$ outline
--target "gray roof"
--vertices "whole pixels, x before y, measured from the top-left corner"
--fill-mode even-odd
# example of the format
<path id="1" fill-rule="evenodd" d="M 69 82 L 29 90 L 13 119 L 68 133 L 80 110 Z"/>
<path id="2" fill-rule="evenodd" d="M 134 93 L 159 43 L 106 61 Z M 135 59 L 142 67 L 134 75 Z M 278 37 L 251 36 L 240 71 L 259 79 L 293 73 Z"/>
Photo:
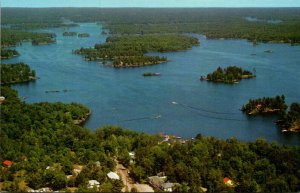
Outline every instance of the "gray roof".
<path id="1" fill-rule="evenodd" d="M 169 182 L 162 184 L 162 186 L 164 189 L 171 188 L 174 186 L 174 183 L 170 183 Z"/>

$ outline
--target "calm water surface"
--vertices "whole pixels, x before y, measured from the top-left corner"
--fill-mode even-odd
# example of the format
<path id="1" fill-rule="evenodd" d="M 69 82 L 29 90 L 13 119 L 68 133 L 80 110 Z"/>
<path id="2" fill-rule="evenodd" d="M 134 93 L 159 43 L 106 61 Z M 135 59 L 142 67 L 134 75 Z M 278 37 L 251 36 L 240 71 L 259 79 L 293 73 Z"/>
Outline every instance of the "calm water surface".
<path id="1" fill-rule="evenodd" d="M 141 68 L 119 69 L 104 67 L 101 63 L 84 61 L 81 56 L 72 54 L 72 50 L 82 47 L 91 47 L 96 43 L 104 43 L 107 36 L 100 34 L 102 26 L 86 23 L 68 30 L 71 31 L 91 33 L 90 38 L 65 37 L 61 35 L 67 29 L 48 29 L 43 31 L 53 32 L 57 34 L 57 43 L 52 45 L 36 46 L 26 43 L 16 48 L 22 56 L 2 62 L 4 63 L 25 62 L 35 69 L 40 79 L 33 83 L 16 85 L 12 86 L 30 103 L 45 101 L 54 102 L 58 101 L 67 102 L 77 102 L 87 105 L 92 111 L 92 115 L 84 126 L 88 128 L 95 129 L 108 124 L 119 125 L 133 130 L 154 133 L 162 132 L 181 136 L 187 138 L 193 137 L 199 133 L 224 139 L 232 137 L 247 141 L 252 141 L 259 137 L 285 144 L 300 144 L 300 138 L 299 134 L 282 134 L 273 122 L 277 119 L 273 116 L 257 117 L 247 117 L 238 109 L 251 98 L 285 94 L 288 105 L 292 102 L 300 102 L 300 46 L 291 46 L 283 44 L 262 44 L 255 46 L 244 40 L 206 40 L 204 36 L 199 36 L 201 45 L 186 51 L 171 53 L 149 53 L 157 55 L 167 56 L 170 61 L 160 65 Z M 218 66 L 225 67 L 230 65 L 236 65 L 248 70 L 256 69 L 257 79 L 243 80 L 238 84 L 232 85 L 216 84 L 199 81 L 199 77 L 215 70 Z M 150 77 L 144 78 L 141 74 L 148 71 L 162 73 L 161 77 Z M 46 90 L 64 90 L 65 88 L 70 92 L 50 93 L 45 93 Z M 264 50 L 273 50 L 273 53 L 265 53 Z"/>

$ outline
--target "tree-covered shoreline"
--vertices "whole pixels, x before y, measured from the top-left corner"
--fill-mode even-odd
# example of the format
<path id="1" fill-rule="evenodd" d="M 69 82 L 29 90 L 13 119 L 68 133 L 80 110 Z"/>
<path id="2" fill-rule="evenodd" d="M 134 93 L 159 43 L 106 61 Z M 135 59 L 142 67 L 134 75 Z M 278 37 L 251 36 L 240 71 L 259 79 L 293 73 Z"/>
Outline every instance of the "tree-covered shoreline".
<path id="1" fill-rule="evenodd" d="M 113 67 L 117 68 L 132 67 L 136 67 L 152 65 L 159 64 L 167 61 L 167 58 L 163 57 L 155 56 L 147 56 L 143 54 L 150 52 L 167 52 L 183 50 L 189 49 L 193 46 L 198 45 L 199 43 L 198 39 L 193 37 L 180 35 L 173 35 L 147 35 L 143 36 L 139 35 L 129 36 L 114 36 L 106 38 L 106 43 L 102 44 L 97 44 L 92 48 L 82 48 L 77 50 L 73 53 L 84 55 L 85 59 L 89 61 L 100 60 L 104 61 L 109 60 L 113 60 Z"/>
<path id="2" fill-rule="evenodd" d="M 298 103 L 292 103 L 290 106 L 289 111 L 281 116 L 276 123 L 277 123 L 278 127 L 283 131 L 281 132 L 300 132 L 300 104 Z"/>
<path id="3" fill-rule="evenodd" d="M 17 63 L 15 64 L 0 64 L 1 70 L 1 85 L 4 84 L 10 84 L 17 83 L 28 82 L 37 79 L 35 70 L 31 70 L 29 66 L 29 65 L 22 63 Z"/>
<path id="4" fill-rule="evenodd" d="M 287 108 L 287 106 L 285 102 L 285 97 L 283 94 L 282 96 L 270 97 L 266 97 L 255 99 L 250 99 L 248 103 L 242 106 L 241 110 L 249 115 L 269 114 L 284 114 Z"/>
<path id="5" fill-rule="evenodd" d="M 33 45 L 37 45 L 54 43 L 55 41 L 55 34 L 49 33 L 40 33 L 24 31 L 7 29 L 1 29 L 1 47 L 11 47 L 16 46 L 20 44 L 22 44 L 23 41 L 31 41 Z"/>
<path id="6" fill-rule="evenodd" d="M 2 49 L 1 47 L 1 59 L 8 59 L 19 56 L 19 53 L 14 49 Z"/>

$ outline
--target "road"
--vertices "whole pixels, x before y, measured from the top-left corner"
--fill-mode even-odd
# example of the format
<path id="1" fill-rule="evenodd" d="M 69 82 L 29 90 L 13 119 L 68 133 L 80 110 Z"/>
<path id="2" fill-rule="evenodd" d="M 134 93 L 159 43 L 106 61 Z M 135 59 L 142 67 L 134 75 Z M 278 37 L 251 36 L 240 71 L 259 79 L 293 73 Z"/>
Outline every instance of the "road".
<path id="1" fill-rule="evenodd" d="M 116 160 L 117 165 L 116 166 L 116 172 L 120 175 L 123 182 L 124 186 L 122 190 L 122 192 L 130 192 L 132 188 L 136 188 L 138 192 L 154 192 L 153 188 L 147 184 L 139 184 L 134 181 L 130 176 L 129 177 L 128 171 L 130 171 L 121 164 L 117 161 Z"/>

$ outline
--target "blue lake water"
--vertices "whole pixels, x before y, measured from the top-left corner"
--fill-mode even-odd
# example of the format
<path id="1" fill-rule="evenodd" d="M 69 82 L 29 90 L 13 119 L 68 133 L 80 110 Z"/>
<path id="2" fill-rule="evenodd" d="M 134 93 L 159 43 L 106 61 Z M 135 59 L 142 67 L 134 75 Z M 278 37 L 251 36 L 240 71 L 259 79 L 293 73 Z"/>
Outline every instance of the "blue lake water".
<path id="1" fill-rule="evenodd" d="M 288 105 L 292 102 L 300 102 L 300 46 L 292 46 L 284 44 L 262 44 L 255 46 L 245 40 L 206 40 L 204 36 L 196 35 L 200 40 L 201 44 L 187 51 L 168 53 L 149 53 L 156 55 L 165 56 L 169 59 L 168 63 L 140 68 L 116 69 L 104 66 L 99 62 L 86 62 L 81 56 L 72 54 L 72 50 L 82 47 L 92 47 L 96 43 L 104 43 L 107 36 L 101 34 L 101 26 L 87 22 L 78 27 L 70 28 L 69 31 L 84 32 L 91 34 L 90 38 L 65 37 L 61 35 L 66 29 L 61 28 L 42 30 L 57 33 L 57 43 L 52 45 L 36 46 L 27 43 L 15 48 L 22 56 L 1 62 L 8 63 L 23 62 L 29 64 L 36 72 L 40 79 L 32 83 L 15 85 L 13 86 L 28 103 L 45 101 L 52 102 L 60 101 L 65 102 L 76 102 L 84 104 L 92 110 L 92 114 L 86 123 L 84 127 L 95 129 L 105 125 L 119 125 L 133 130 L 154 133 L 162 132 L 188 138 L 194 137 L 198 133 L 207 136 L 213 136 L 224 139 L 234 137 L 246 141 L 253 141 L 259 137 L 285 144 L 300 144 L 300 134 L 282 134 L 273 122 L 277 119 L 273 116 L 257 117 L 248 117 L 238 109 L 251 98 L 280 95 L 285 94 Z M 218 66 L 225 67 L 231 65 L 236 65 L 248 70 L 256 69 L 256 78 L 248 80 L 242 80 L 239 84 L 229 85 L 204 82 L 199 81 L 199 77 L 215 70 Z M 144 78 L 141 73 L 148 72 L 160 72 L 161 76 Z M 46 93 L 45 90 L 64 90 L 66 88 L 70 92 Z M 274 53 L 265 53 L 264 50 L 272 50 Z"/>

